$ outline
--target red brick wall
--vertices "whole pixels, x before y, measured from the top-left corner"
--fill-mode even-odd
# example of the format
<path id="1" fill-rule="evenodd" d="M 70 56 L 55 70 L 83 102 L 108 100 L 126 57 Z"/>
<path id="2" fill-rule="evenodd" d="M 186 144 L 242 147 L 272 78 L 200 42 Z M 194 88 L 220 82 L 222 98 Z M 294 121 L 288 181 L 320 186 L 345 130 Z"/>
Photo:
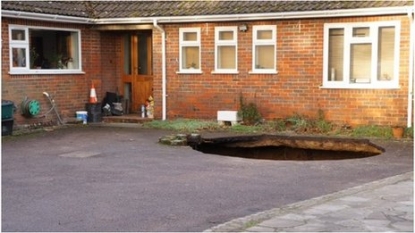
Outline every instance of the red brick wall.
<path id="1" fill-rule="evenodd" d="M 160 119 L 162 119 L 162 68 L 161 70 L 162 64 L 162 51 L 161 42 L 162 38 L 161 34 L 158 29 L 153 29 L 152 38 L 153 46 L 152 44 L 153 52 L 153 77 L 154 75 L 153 82 L 153 86 L 154 108 L 154 117 Z M 169 67 L 169 66 L 172 61 L 166 61 L 169 65 L 166 66 Z M 166 49 L 166 51 L 171 49 L 173 48 L 168 48 L 170 49 Z"/>
<path id="2" fill-rule="evenodd" d="M 100 47 L 102 59 L 101 60 L 101 70 L 99 74 L 102 80 L 101 97 L 100 102 L 105 96 L 105 92 L 111 92 L 116 93 L 118 90 L 119 94 L 121 92 L 118 82 L 117 77 L 118 79 L 121 70 L 117 70 L 117 68 L 122 67 L 120 63 L 121 60 L 118 45 L 117 40 L 121 37 L 119 37 L 118 33 L 108 32 L 101 32 L 101 38 Z"/>
<path id="3" fill-rule="evenodd" d="M 44 113 L 50 108 L 50 104 L 46 98 L 41 94 L 45 91 L 53 96 L 60 114 L 63 118 L 68 117 L 75 117 L 76 111 L 85 110 L 85 105 L 89 100 L 90 89 L 92 81 L 95 84 L 98 100 L 101 101 L 106 91 L 116 91 L 115 52 L 114 34 L 109 34 L 103 33 L 103 37 L 99 31 L 91 30 L 89 26 L 74 24 L 69 24 L 45 22 L 2 18 L 2 99 L 11 100 L 20 108 L 21 103 L 26 96 L 30 99 L 34 99 L 40 102 L 42 111 L 40 114 Z M 83 70 L 85 74 L 63 74 L 58 75 L 54 74 L 42 75 L 9 75 L 9 55 L 8 24 L 52 27 L 57 28 L 69 28 L 81 30 L 82 62 Z M 53 112 L 48 114 L 48 118 L 26 118 L 21 116 L 20 109 L 14 114 L 16 124 L 27 124 L 57 120 Z"/>
<path id="4" fill-rule="evenodd" d="M 248 32 L 238 32 L 238 68 L 239 74 L 212 74 L 214 67 L 214 26 L 237 26 L 243 22 L 205 23 L 163 25 L 166 31 L 167 55 L 167 118 L 171 119 L 180 117 L 214 119 L 218 110 L 237 110 L 239 106 L 239 96 L 241 92 L 248 101 L 256 103 L 261 113 L 265 119 L 283 118 L 297 113 L 315 117 L 320 109 L 324 112 L 327 120 L 342 124 L 345 123 L 353 125 L 368 124 L 384 125 L 397 124 L 406 125 L 408 84 L 409 28 L 407 16 L 397 17 L 370 17 L 331 19 L 277 20 L 269 21 L 245 22 L 248 26 Z M 323 54 L 323 33 L 324 23 L 355 22 L 375 21 L 376 20 L 401 20 L 400 65 L 400 88 L 391 90 L 367 89 L 327 89 L 319 88 L 322 84 Z M 252 54 L 252 25 L 277 25 L 277 66 L 278 74 L 250 74 Z M 183 27 L 201 27 L 202 53 L 202 74 L 178 74 L 179 66 L 179 47 L 178 42 L 179 30 Z M 161 118 L 161 69 L 155 68 L 154 88 L 156 103 L 156 117 Z M 161 61 L 161 51 L 156 47 L 161 45 L 161 38 L 159 32 L 154 32 L 154 57 L 155 67 L 160 67 Z"/>
<path id="5" fill-rule="evenodd" d="M 397 17 L 378 17 L 307 20 L 279 20 L 250 22 L 235 22 L 180 24 L 162 25 L 166 31 L 167 55 L 167 118 L 172 119 L 180 117 L 208 119 L 216 119 L 217 110 L 238 109 L 240 92 L 248 101 L 256 103 L 261 113 L 266 119 L 283 118 L 298 113 L 316 117 L 318 110 L 322 109 L 327 120 L 339 123 L 358 124 L 406 124 L 408 80 L 409 22 L 407 16 Z M 40 101 L 42 108 L 47 110 L 50 106 L 42 92 L 47 91 L 54 97 L 58 108 L 63 117 L 74 116 L 77 110 L 84 110 L 89 98 L 90 85 L 94 82 L 100 102 L 107 91 L 115 92 L 120 84 L 121 66 L 121 38 L 117 32 L 102 32 L 91 30 L 89 26 L 2 18 L 2 99 L 12 100 L 18 105 L 26 96 Z M 400 89 L 387 90 L 371 89 L 322 89 L 323 45 L 323 31 L 324 23 L 376 21 L 374 20 L 401 20 L 400 65 Z M 9 59 L 8 26 L 10 24 L 73 28 L 81 30 L 82 46 L 82 62 L 84 74 L 46 75 L 9 75 Z M 252 25 L 277 25 L 277 69 L 280 74 L 250 74 L 252 54 Z M 247 32 L 238 32 L 238 74 L 211 74 L 214 68 L 214 26 L 236 26 L 245 23 L 249 28 Z M 180 27 L 200 27 L 202 31 L 202 74 L 177 74 L 179 54 L 178 36 Z M 157 30 L 153 30 L 153 50 L 155 117 L 160 119 L 162 115 L 161 33 Z M 41 121 L 41 119 L 25 119 L 18 111 L 15 115 L 17 124 L 25 124 Z"/>

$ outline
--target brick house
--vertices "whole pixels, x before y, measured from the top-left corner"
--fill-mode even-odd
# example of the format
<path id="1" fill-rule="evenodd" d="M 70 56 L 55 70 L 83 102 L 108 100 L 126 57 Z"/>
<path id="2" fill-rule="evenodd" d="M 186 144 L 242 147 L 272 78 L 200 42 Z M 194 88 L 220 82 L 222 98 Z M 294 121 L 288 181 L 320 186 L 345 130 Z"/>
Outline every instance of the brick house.
<path id="1" fill-rule="evenodd" d="M 88 101 L 91 84 L 95 86 L 99 101 L 109 92 L 116 92 L 122 95 L 127 103 L 129 112 L 136 114 L 147 98 L 152 95 L 155 101 L 155 119 L 189 118 L 216 119 L 217 110 L 238 110 L 240 94 L 249 102 L 254 102 L 265 119 L 285 118 L 296 113 L 313 117 L 321 110 L 329 121 L 354 125 L 403 125 L 412 126 L 413 114 L 414 46 L 415 42 L 414 1 L 211 1 L 41 1 L 37 2 L 13 1 L 2 1 L 2 99 L 11 100 L 18 104 L 26 97 L 38 100 L 44 110 L 50 105 L 42 95 L 45 90 L 53 96 L 62 117 L 72 117 L 77 110 L 83 110 Z M 32 123 L 40 120 L 15 114 L 15 123 L 20 124 Z"/>

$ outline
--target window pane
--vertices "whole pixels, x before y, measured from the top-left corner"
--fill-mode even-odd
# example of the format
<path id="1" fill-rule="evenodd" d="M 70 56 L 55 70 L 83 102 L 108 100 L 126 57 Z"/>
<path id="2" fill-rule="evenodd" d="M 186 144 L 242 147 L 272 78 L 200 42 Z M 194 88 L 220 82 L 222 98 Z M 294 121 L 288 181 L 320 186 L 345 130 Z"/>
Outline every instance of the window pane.
<path id="1" fill-rule="evenodd" d="M 260 46 L 255 46 L 255 69 L 274 69 L 274 66 L 275 50 L 273 45 L 262 45 Z"/>
<path id="2" fill-rule="evenodd" d="M 372 61 L 371 56 L 372 52 L 372 48 L 371 44 L 353 44 L 351 45 L 350 66 L 350 76 L 351 74 L 350 81 L 353 83 L 370 83 L 371 73 Z"/>
<path id="3" fill-rule="evenodd" d="M 183 60 L 182 65 L 182 69 L 190 69 L 194 68 L 195 69 L 199 69 L 199 47 L 183 47 L 182 50 L 182 58 Z"/>
<path id="4" fill-rule="evenodd" d="M 13 67 L 26 67 L 26 49 L 22 48 L 12 48 L 13 64 Z"/>
<path id="5" fill-rule="evenodd" d="M 12 40 L 24 41 L 26 40 L 25 36 L 25 32 L 24 30 L 14 29 L 12 31 Z"/>
<path id="6" fill-rule="evenodd" d="M 328 71 L 328 76 L 327 76 L 329 81 L 343 81 L 343 70 L 344 48 L 344 29 L 330 29 L 329 32 L 329 58 Z"/>
<path id="7" fill-rule="evenodd" d="M 236 69 L 236 53 L 235 46 L 219 46 L 218 49 L 218 53 L 217 57 L 218 63 L 218 68 L 221 69 Z"/>
<path id="8" fill-rule="evenodd" d="M 137 52 L 136 52 L 138 56 L 137 64 L 138 70 L 138 74 L 149 75 L 151 75 L 151 62 L 149 61 L 150 57 L 148 51 L 151 51 L 150 46 L 150 42 L 148 39 L 148 35 L 143 33 L 142 34 L 138 34 L 138 41 Z"/>
<path id="9" fill-rule="evenodd" d="M 126 74 L 131 75 L 132 73 L 131 56 L 132 56 L 131 51 L 131 36 L 128 34 L 124 36 L 124 54 L 123 54 L 124 74 Z"/>
<path id="10" fill-rule="evenodd" d="M 219 32 L 219 40 L 233 40 L 233 32 L 231 31 L 223 31 Z"/>
<path id="11" fill-rule="evenodd" d="M 54 69 L 79 69 L 79 56 L 78 52 L 79 44 L 77 32 L 36 29 L 29 29 L 30 41 L 30 50 L 31 54 L 30 56 L 31 68 Z"/>
<path id="12" fill-rule="evenodd" d="M 257 39 L 272 39 L 272 30 L 258 30 L 257 33 Z"/>
<path id="13" fill-rule="evenodd" d="M 394 71 L 395 51 L 394 52 L 395 44 L 395 31 L 394 27 L 380 27 L 379 30 L 379 38 L 378 65 L 378 75 L 377 79 L 380 81 L 386 81 L 393 80 Z"/>
<path id="14" fill-rule="evenodd" d="M 183 40 L 186 41 L 197 41 L 197 32 L 184 32 L 183 35 Z"/>
<path id="15" fill-rule="evenodd" d="M 69 47 L 68 52 L 68 61 L 67 61 L 66 65 L 68 69 L 72 68 L 75 69 L 79 69 L 80 67 L 80 62 L 78 50 L 79 46 L 79 40 L 78 33 L 76 32 L 71 32 L 67 42 Z M 73 63 L 72 64 L 68 63 L 69 62 Z"/>
<path id="16" fill-rule="evenodd" d="M 369 37 L 370 33 L 370 29 L 367 27 L 363 27 L 361 28 L 353 28 L 353 37 Z"/>

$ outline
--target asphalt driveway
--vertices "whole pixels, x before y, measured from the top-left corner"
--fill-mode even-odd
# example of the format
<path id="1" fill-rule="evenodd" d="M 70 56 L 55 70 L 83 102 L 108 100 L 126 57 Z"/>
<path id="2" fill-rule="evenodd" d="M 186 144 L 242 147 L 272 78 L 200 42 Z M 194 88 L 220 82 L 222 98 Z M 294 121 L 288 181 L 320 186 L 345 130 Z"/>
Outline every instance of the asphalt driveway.
<path id="1" fill-rule="evenodd" d="M 386 152 L 378 156 L 359 159 L 324 161 L 278 161 L 246 159 L 201 153 L 186 146 L 175 147 L 158 144 L 158 139 L 170 132 L 138 128 L 85 126 L 87 127 L 74 127 L 36 134 L 2 139 L 2 231 L 201 231 L 230 220 L 291 203 L 331 193 L 383 178 L 413 171 L 413 142 L 374 141 L 376 144 L 385 148 Z"/>

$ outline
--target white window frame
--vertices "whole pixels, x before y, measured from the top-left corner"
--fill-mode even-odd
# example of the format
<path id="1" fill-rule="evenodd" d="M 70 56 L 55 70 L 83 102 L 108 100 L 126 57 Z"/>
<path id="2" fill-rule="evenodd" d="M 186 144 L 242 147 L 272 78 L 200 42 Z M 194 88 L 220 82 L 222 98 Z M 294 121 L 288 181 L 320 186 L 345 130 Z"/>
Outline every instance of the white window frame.
<path id="1" fill-rule="evenodd" d="M 50 27 L 26 26 L 20 25 L 9 25 L 9 65 L 10 69 L 9 74 L 85 74 L 82 70 L 81 35 L 81 31 L 78 29 L 58 28 Z M 77 50 L 79 62 L 78 60 L 78 68 L 70 69 L 30 69 L 30 49 L 29 42 L 30 38 L 29 31 L 31 29 L 38 29 L 54 31 L 63 31 L 76 32 L 77 34 L 78 46 Z M 26 62 L 25 67 L 13 67 L 13 48 L 22 48 L 26 49 Z M 12 40 L 12 30 L 25 30 L 25 40 Z"/>
<path id="2" fill-rule="evenodd" d="M 201 53 L 201 30 L 198 26 L 197 28 L 179 28 L 179 72 L 177 73 L 202 73 L 201 66 L 201 60 L 202 62 Z M 184 47 L 199 47 L 199 63 L 198 68 L 183 68 L 183 63 L 184 61 L 182 51 Z M 184 41 L 184 33 L 188 33 L 186 32 L 191 32 L 196 33 L 197 36 L 196 41 Z"/>
<path id="3" fill-rule="evenodd" d="M 262 74 L 277 74 L 278 72 L 276 68 L 277 60 L 277 30 L 277 26 L 275 25 L 257 25 L 252 27 L 252 69 L 253 70 L 248 73 L 257 74 L 255 73 Z M 258 46 L 259 45 L 272 45 L 274 48 L 274 61 L 273 68 L 269 69 L 260 69 L 256 68 L 256 60 L 255 56 L 256 52 L 256 46 Z M 270 39 L 258 39 L 257 36 L 257 32 L 263 30 L 271 30 L 272 32 L 272 38 Z"/>
<path id="4" fill-rule="evenodd" d="M 237 37 L 238 35 L 237 31 L 237 26 L 225 26 L 223 27 L 215 27 L 215 59 L 214 57 L 215 63 L 215 70 L 211 73 L 221 73 L 234 74 L 238 74 L 238 50 L 237 41 L 238 41 Z M 222 46 L 231 46 L 235 47 L 235 68 L 233 69 L 229 69 L 219 68 L 219 62 L 218 58 L 219 52 L 219 47 L 221 47 Z M 220 33 L 223 32 L 232 32 L 233 34 L 233 39 L 231 40 L 220 40 Z"/>
<path id="5" fill-rule="evenodd" d="M 9 29 L 9 47 L 10 51 L 9 58 L 9 65 L 10 69 L 13 69 L 17 71 L 24 71 L 28 69 L 30 64 L 28 60 L 30 53 L 29 55 L 28 30 L 26 27 L 14 26 L 10 26 Z M 14 48 L 25 49 L 25 56 L 26 60 L 25 62 L 25 66 L 19 67 L 13 67 L 13 50 Z M 13 40 L 12 37 L 12 30 L 19 30 L 24 31 L 24 40 Z"/>
<path id="6" fill-rule="evenodd" d="M 324 38 L 323 61 L 323 84 L 322 88 L 332 88 L 355 89 L 395 89 L 399 88 L 399 76 L 400 44 L 400 35 L 401 29 L 399 21 L 383 21 L 381 22 L 349 23 L 328 23 L 324 25 Z M 378 37 L 379 28 L 384 27 L 395 27 L 394 56 L 395 57 L 394 64 L 394 69 L 393 80 L 389 81 L 379 81 L 377 78 L 378 66 L 378 48 L 379 44 Z M 372 45 L 372 50 L 371 75 L 369 83 L 350 83 L 350 51 L 351 45 L 358 44 L 366 44 L 369 43 Z M 329 81 L 329 74 L 328 70 L 329 58 L 329 29 L 344 29 L 343 74 L 343 81 Z M 353 28 L 370 28 L 369 37 L 353 37 Z"/>

